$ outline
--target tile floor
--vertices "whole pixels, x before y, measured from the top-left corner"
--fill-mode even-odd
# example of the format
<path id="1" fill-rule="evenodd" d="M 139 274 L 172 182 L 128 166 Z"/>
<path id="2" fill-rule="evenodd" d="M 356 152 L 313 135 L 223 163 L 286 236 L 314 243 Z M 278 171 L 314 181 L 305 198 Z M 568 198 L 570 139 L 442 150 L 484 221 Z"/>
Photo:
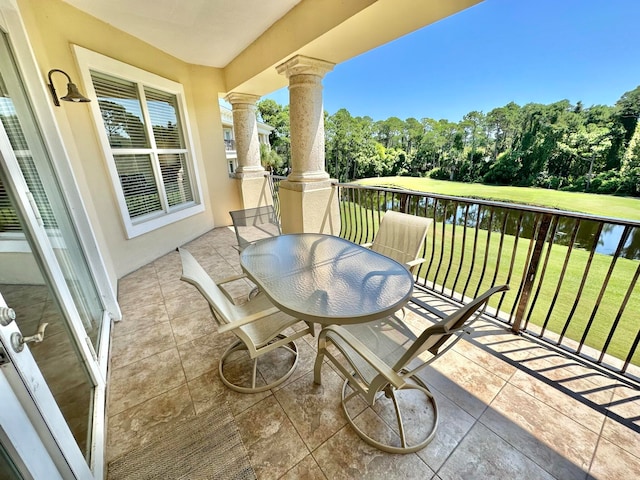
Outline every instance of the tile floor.
<path id="1" fill-rule="evenodd" d="M 322 368 L 323 386 L 313 384 L 314 339 L 308 336 L 298 341 L 302 357 L 294 375 L 278 388 L 260 394 L 239 394 L 225 388 L 218 376 L 217 359 L 233 338 L 230 334 L 219 335 L 207 304 L 192 286 L 180 281 L 179 254 L 171 253 L 120 280 L 119 297 L 125 318 L 113 328 L 109 389 L 107 461 L 112 460 L 146 442 L 174 423 L 205 412 L 221 399 L 229 402 L 258 479 L 483 479 L 640 479 L 640 391 L 525 338 L 513 335 L 502 325 L 482 318 L 475 323 L 473 332 L 421 374 L 436 396 L 440 411 L 440 425 L 434 440 L 423 451 L 407 455 L 391 455 L 372 448 L 360 440 L 346 422 L 339 401 L 342 379 L 327 362 Z M 216 280 L 241 272 L 232 230 L 219 227 L 185 246 Z M 414 321 L 428 321 L 424 312 L 414 305 L 409 313 Z M 241 298 L 251 287 L 242 282 L 234 286 L 233 295 Z M 364 410 L 361 418 L 374 413 Z"/>

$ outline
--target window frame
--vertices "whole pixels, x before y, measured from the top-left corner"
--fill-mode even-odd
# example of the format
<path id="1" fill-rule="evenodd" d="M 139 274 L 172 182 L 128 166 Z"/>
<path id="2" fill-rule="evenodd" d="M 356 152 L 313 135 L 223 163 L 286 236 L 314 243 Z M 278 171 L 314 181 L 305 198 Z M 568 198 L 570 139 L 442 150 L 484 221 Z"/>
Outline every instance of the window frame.
<path id="1" fill-rule="evenodd" d="M 121 218 L 128 240 L 179 221 L 205 211 L 196 157 L 183 86 L 179 83 L 76 45 L 72 45 L 79 66 L 84 88 L 88 97 L 94 99 L 90 104 L 95 127 L 103 150 L 113 189 L 118 205 Z M 179 122 L 181 126 L 185 153 L 185 161 L 191 185 L 193 201 L 173 206 L 168 205 L 160 167 L 159 155 L 167 153 L 166 149 L 160 149 L 150 137 L 150 148 L 141 149 L 135 148 L 112 148 L 106 133 L 91 76 L 92 71 L 97 73 L 135 83 L 141 101 L 144 97 L 144 88 L 150 88 L 165 93 L 175 95 Z M 124 192 L 117 169 L 114 155 L 137 154 L 150 155 L 162 210 L 142 215 L 132 219 L 129 214 Z M 143 100 L 141 104 L 145 128 L 152 130 L 147 105 Z"/>

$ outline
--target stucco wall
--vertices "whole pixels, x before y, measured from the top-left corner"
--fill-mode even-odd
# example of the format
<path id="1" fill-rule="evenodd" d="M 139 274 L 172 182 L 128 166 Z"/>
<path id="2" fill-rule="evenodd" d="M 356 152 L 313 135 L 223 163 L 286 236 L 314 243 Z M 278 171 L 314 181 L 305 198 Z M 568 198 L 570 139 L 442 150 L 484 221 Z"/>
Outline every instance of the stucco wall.
<path id="1" fill-rule="evenodd" d="M 129 273 L 216 226 L 230 223 L 227 211 L 239 203 L 234 183 L 227 176 L 227 165 L 218 102 L 218 93 L 224 91 L 223 77 L 219 69 L 189 65 L 58 0 L 19 0 L 18 4 L 43 78 L 51 68 L 65 70 L 84 92 L 72 47 L 75 44 L 182 84 L 184 88 L 194 146 L 194 154 L 200 179 L 205 208 L 204 212 L 132 239 L 127 239 L 103 152 L 88 105 L 64 103 L 55 109 L 56 118 L 97 239 L 112 281 Z"/>

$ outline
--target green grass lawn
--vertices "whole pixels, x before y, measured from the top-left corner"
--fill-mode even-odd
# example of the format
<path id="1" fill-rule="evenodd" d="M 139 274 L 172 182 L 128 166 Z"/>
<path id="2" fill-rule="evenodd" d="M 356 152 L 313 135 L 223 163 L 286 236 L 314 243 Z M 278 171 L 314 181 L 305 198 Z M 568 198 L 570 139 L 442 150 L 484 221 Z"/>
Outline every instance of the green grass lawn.
<path id="1" fill-rule="evenodd" d="M 547 243 L 524 319 L 539 327 L 546 323 L 546 330 L 560 334 L 569 320 L 565 336 L 579 342 L 594 311 L 593 322 L 585 344 L 598 350 L 602 349 L 638 266 L 639 261 L 619 258 L 601 301 L 596 303 L 613 257 L 595 253 L 582 293 L 578 294 L 589 252 L 579 249 L 572 249 L 563 279 L 561 273 L 569 247 L 556 244 L 552 246 L 542 283 L 541 271 L 547 252 Z M 514 250 L 515 236 L 504 235 L 500 249 L 500 233 L 493 232 L 487 249 L 487 230 L 479 230 L 478 238 L 474 241 L 475 229 L 456 225 L 454 234 L 452 224 L 435 223 L 429 233 L 424 257 L 426 261 L 419 274 L 428 281 L 455 291 L 472 298 L 494 284 L 508 283 L 512 289 L 503 298 L 494 297 L 489 304 L 507 313 L 514 311 L 519 286 L 522 281 L 530 240 L 522 237 Z M 626 359 L 638 331 L 638 313 L 640 309 L 640 285 L 636 285 L 607 349 L 607 353 L 621 359 Z M 355 240 L 370 241 L 377 226 L 377 216 L 371 210 L 345 202 L 342 214 L 343 222 L 352 222 L 353 231 L 369 231 L 369 237 Z M 636 352 L 631 363 L 640 364 L 640 352 Z M 511 276 L 508 271 L 514 263 Z M 462 247 L 464 233 L 467 237 Z"/>
<path id="2" fill-rule="evenodd" d="M 584 213 L 600 216 L 636 220 L 640 220 L 640 198 L 624 197 L 573 192 L 568 192 L 537 188 L 504 186 L 496 186 L 437 180 L 427 178 L 405 177 L 381 177 L 360 180 L 356 183 L 367 185 L 388 186 L 438 194 L 478 198 L 532 205 Z"/>

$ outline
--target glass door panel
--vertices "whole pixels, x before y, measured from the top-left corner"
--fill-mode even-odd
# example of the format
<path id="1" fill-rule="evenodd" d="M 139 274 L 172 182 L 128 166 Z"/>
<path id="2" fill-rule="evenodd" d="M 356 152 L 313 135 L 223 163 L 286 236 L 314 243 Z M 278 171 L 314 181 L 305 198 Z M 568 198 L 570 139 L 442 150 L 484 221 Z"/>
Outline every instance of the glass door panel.
<path id="1" fill-rule="evenodd" d="M 28 348 L 55 402 L 85 459 L 90 463 L 94 414 L 93 403 L 96 386 L 104 381 L 99 374 L 95 356 L 103 315 L 103 307 L 44 143 L 21 80 L 6 36 L 0 32 L 0 290 L 7 302 L 16 312 L 16 325 L 25 337 L 33 335 L 47 324 L 42 342 L 29 344 Z M 37 406 L 50 409 L 50 404 Z"/>
<path id="2" fill-rule="evenodd" d="M 0 292 L 9 306 L 16 311 L 16 324 L 24 336 L 33 335 L 46 323 L 43 342 L 29 344 L 30 351 L 70 429 L 79 447 L 88 460 L 90 453 L 93 392 L 94 385 L 72 335 L 54 292 L 39 267 L 40 263 L 31 250 L 27 240 L 17 241 L 13 240 L 14 251 L 8 251 L 5 241 L 4 251 L 0 251 Z M 9 211 L 18 219 L 18 212 L 7 196 L 4 203 L 5 216 Z M 0 169 L 0 191 L 6 192 Z"/>
<path id="3" fill-rule="evenodd" d="M 0 118 L 21 172 L 28 187 L 30 200 L 37 212 L 54 252 L 68 288 L 94 350 L 97 350 L 99 335 L 104 309 L 90 271 L 58 182 L 25 92 L 6 37 L 3 33 L 0 42 Z M 15 235 L 20 229 L 15 221 L 6 221 L 6 214 L 0 213 L 0 242 L 4 233 L 11 232 Z M 4 199 L 0 195 L 0 209 Z"/>

